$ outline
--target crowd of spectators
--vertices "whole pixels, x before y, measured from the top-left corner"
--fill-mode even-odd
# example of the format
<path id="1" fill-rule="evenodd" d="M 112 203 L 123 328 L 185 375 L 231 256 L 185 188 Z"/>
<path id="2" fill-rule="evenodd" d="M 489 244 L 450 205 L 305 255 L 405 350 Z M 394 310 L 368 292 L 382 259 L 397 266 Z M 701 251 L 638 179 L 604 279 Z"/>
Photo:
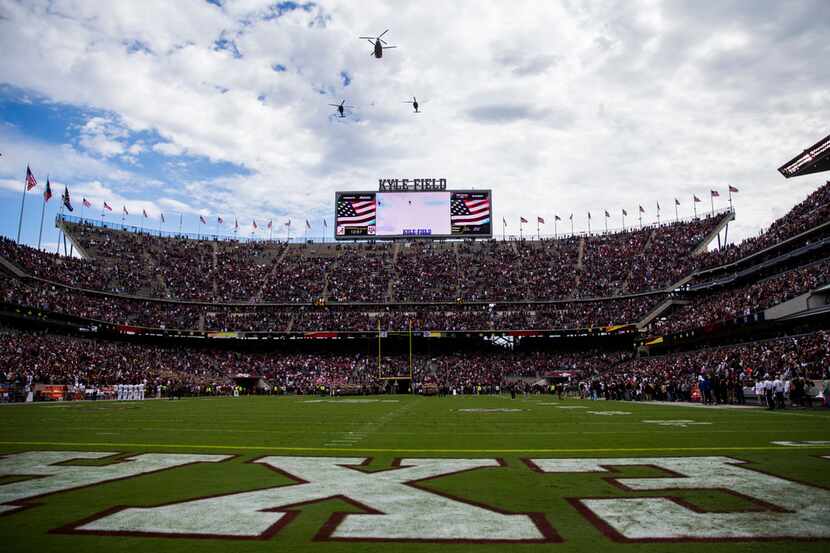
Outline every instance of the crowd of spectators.
<path id="1" fill-rule="evenodd" d="M 675 401 L 687 401 L 692 399 L 692 392 L 697 388 L 700 392 L 702 401 L 717 403 L 742 403 L 743 388 L 752 387 L 753 383 L 768 376 L 786 381 L 798 378 L 817 380 L 830 379 L 830 332 L 820 331 L 811 334 L 680 353 L 656 357 L 640 357 L 621 362 L 608 370 L 584 375 L 582 382 L 585 390 L 592 395 L 609 399 Z"/>
<path id="2" fill-rule="evenodd" d="M 26 281 L 0 272 L 0 300 L 14 306 L 115 324 L 123 324 L 152 328 L 209 331 L 264 331 L 276 332 L 341 331 L 408 330 L 429 331 L 522 330 L 542 330 L 593 327 L 637 323 L 667 295 L 659 294 L 602 300 L 547 303 L 377 305 L 373 306 L 343 305 L 238 304 L 234 305 L 152 300 L 101 293 L 86 292 L 35 280 Z"/>
<path id="3" fill-rule="evenodd" d="M 753 314 L 785 301 L 830 282 L 830 260 L 825 260 L 776 275 L 757 282 L 735 288 L 731 287 L 715 292 L 699 292 L 685 305 L 654 326 L 660 333 L 669 334 L 704 327 L 713 323 L 735 319 Z"/>
<path id="4" fill-rule="evenodd" d="M 499 393 L 518 386 L 548 391 L 551 384 L 599 399 L 676 401 L 698 399 L 692 395 L 699 390 L 703 402 L 743 402 L 743 389 L 752 387 L 754 381 L 770 376 L 788 381 L 798 378 L 817 380 L 830 378 L 830 335 L 825 330 L 810 334 L 653 357 L 636 357 L 630 352 L 616 351 L 552 352 L 515 352 L 506 349 L 452 354 L 415 355 L 411 369 L 416 389 L 427 384 L 461 393 Z M 380 368 L 375 358 L 363 354 L 266 352 L 237 352 L 224 349 L 189 348 L 118 342 L 54 335 L 45 335 L 6 330 L 0 332 L 0 382 L 28 386 L 35 384 L 102 386 L 123 383 L 142 383 L 150 387 L 183 387 L 200 390 L 233 385 L 235 376 L 260 377 L 270 391 L 289 393 L 326 393 L 336 390 L 375 393 L 391 389 L 388 378 L 410 375 L 408 355 L 383 356 Z"/>
<path id="5" fill-rule="evenodd" d="M 689 254 L 718 222 L 718 216 L 610 234 L 539 240 L 499 241 L 418 241 L 378 244 L 288 244 L 270 241 L 196 240 L 184 237 L 160 237 L 147 232 L 133 232 L 81 223 L 64 223 L 64 228 L 88 260 L 45 253 L 2 238 L 0 255 L 33 276 L 74 287 L 153 298 L 224 303 L 310 303 L 321 300 L 340 303 L 357 302 L 387 303 L 392 302 L 548 300 L 603 297 L 664 287 L 695 267 Z"/>
<path id="6" fill-rule="evenodd" d="M 721 249 L 708 252 L 701 257 L 699 262 L 701 268 L 714 267 L 735 261 L 774 245 L 830 220 L 830 181 L 828 181 L 783 216 L 772 223 L 768 229 L 757 236 L 749 238 L 737 244 L 730 244 Z"/>

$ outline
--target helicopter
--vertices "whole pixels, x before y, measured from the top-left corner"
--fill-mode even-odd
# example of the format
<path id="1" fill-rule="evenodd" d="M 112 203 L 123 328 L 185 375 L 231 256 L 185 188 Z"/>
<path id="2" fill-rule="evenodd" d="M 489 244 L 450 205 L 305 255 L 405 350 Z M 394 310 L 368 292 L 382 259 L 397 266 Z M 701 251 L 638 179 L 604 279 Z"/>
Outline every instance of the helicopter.
<path id="1" fill-rule="evenodd" d="M 344 118 L 345 114 L 344 113 L 345 109 L 352 109 L 355 107 L 345 105 L 345 99 L 343 99 L 340 104 L 328 104 L 329 106 L 336 107 L 339 115 L 339 117 Z"/>
<path id="2" fill-rule="evenodd" d="M 370 37 L 362 36 L 358 38 L 362 39 L 366 39 L 375 47 L 371 55 L 379 59 L 382 58 L 384 49 L 396 48 L 398 46 L 385 46 L 388 42 L 383 41 L 381 37 L 385 35 L 389 30 L 389 28 L 376 37 Z"/>
<path id="3" fill-rule="evenodd" d="M 416 98 L 413 95 L 413 100 L 411 101 L 406 101 L 402 102 L 405 103 L 412 104 L 415 113 L 423 113 L 419 111 L 419 104 Z"/>

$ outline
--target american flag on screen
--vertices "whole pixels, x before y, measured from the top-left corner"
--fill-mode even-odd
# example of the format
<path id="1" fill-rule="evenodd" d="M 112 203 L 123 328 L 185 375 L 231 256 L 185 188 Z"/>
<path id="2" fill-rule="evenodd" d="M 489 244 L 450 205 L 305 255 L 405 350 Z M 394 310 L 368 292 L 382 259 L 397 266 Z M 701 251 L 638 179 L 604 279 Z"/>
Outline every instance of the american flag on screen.
<path id="1" fill-rule="evenodd" d="M 451 203 L 451 224 L 458 226 L 483 225 L 490 222 L 490 205 L 489 198 L 473 199 L 466 199 L 454 197 Z"/>
<path id="2" fill-rule="evenodd" d="M 374 196 L 370 199 L 366 200 L 357 200 L 345 198 L 338 199 L 336 225 L 374 225 L 376 216 L 376 202 Z"/>

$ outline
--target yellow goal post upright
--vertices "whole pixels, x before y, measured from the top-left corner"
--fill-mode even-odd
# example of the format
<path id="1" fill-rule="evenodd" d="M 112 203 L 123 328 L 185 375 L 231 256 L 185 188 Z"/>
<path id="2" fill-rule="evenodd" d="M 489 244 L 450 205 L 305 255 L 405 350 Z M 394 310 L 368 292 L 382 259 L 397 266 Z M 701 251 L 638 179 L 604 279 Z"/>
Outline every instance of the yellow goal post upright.
<path id="1" fill-rule="evenodd" d="M 414 393 L 414 388 L 412 384 L 414 377 L 413 337 L 412 326 L 412 321 L 408 319 L 408 328 L 407 332 L 408 338 L 408 377 L 397 374 L 393 376 L 384 376 L 382 368 L 382 340 L 384 334 L 389 335 L 389 332 L 384 333 L 381 329 L 380 319 L 378 317 L 377 326 L 377 363 L 378 379 L 383 381 L 409 379 L 410 383 L 410 393 Z M 401 335 L 401 332 L 395 332 L 394 335 Z"/>

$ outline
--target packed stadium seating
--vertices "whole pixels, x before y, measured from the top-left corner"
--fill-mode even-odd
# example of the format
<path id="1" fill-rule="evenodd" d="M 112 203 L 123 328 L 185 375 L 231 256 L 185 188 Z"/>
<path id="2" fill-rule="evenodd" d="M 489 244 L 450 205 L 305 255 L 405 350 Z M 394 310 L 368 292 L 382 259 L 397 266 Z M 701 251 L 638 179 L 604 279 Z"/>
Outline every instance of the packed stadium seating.
<path id="1" fill-rule="evenodd" d="M 162 385 L 173 388 L 188 387 L 192 392 L 231 385 L 234 377 L 241 373 L 262 377 L 273 390 L 295 393 L 319 393 L 332 387 L 353 386 L 364 392 L 383 390 L 383 376 L 408 375 L 408 359 L 402 355 L 385 357 L 379 371 L 375 359 L 364 354 L 251 352 L 147 345 L 5 330 L 0 333 L 0 381 L 21 384 L 44 383 L 95 386 L 109 385 L 121 382 L 144 383 L 153 388 Z M 445 389 L 455 389 L 463 393 L 495 393 L 519 381 L 523 387 L 532 385 L 532 379 L 546 376 L 555 371 L 565 371 L 583 395 L 595 394 L 610 399 L 640 399 L 673 400 L 688 399 L 692 387 L 703 377 L 726 383 L 750 385 L 752 380 L 768 374 L 785 377 L 830 378 L 830 333 L 821 331 L 810 334 L 654 357 L 635 357 L 631 353 L 616 351 L 550 352 L 512 352 L 507 350 L 425 356 L 419 354 L 414 363 L 413 377 L 416 383 L 434 383 Z"/>
<path id="2" fill-rule="evenodd" d="M 651 358 L 640 358 L 623 361 L 612 368 L 591 378 L 589 386 L 598 390 L 609 399 L 689 400 L 692 389 L 704 378 L 711 382 L 714 395 L 713 400 L 722 403 L 735 401 L 736 385 L 751 386 L 752 382 L 768 375 L 790 380 L 797 376 L 816 380 L 830 378 L 830 335 L 825 330 L 810 334 L 742 344 L 732 346 L 699 350 Z"/>
<path id="3" fill-rule="evenodd" d="M 766 231 L 757 236 L 749 238 L 737 244 L 731 244 L 719 250 L 710 251 L 700 258 L 700 267 L 713 267 L 727 263 L 731 263 L 739 259 L 753 254 L 778 243 L 795 237 L 814 227 L 830 222 L 830 180 L 816 190 L 782 217 L 774 221 Z"/>
<path id="4" fill-rule="evenodd" d="M 551 240 L 436 242 L 421 241 L 379 245 L 286 244 L 275 242 L 242 242 L 154 236 L 145 232 L 130 232 L 83 223 L 63 223 L 63 228 L 89 260 L 70 259 L 17 245 L 6 239 L 0 240 L 0 255 L 32 276 L 80 288 L 157 298 L 202 301 L 256 303 L 310 303 L 320 299 L 332 302 L 400 302 L 550 300 L 612 296 L 665 288 L 695 267 L 691 254 L 727 215 L 721 214 L 701 219 L 617 233 Z"/>
<path id="5" fill-rule="evenodd" d="M 686 305 L 671 315 L 666 323 L 660 326 L 660 332 L 668 334 L 706 326 L 713 323 L 753 314 L 819 287 L 830 282 L 830 259 L 820 261 L 748 284 L 715 291 L 700 292 Z"/>
<path id="6" fill-rule="evenodd" d="M 153 300 L 81 291 L 36 280 L 26 281 L 0 272 L 0 298 L 8 305 L 115 324 L 122 324 L 152 328 L 210 331 L 268 331 L 272 332 L 343 331 L 373 331 L 380 327 L 385 330 L 418 330 L 466 331 L 471 330 L 514 330 L 580 328 L 634 323 L 643 318 L 654 306 L 665 298 L 665 293 L 594 301 L 580 301 L 528 304 L 438 304 L 362 306 L 267 305 L 261 304 L 226 305 Z"/>
<path id="7" fill-rule="evenodd" d="M 81 223 L 63 222 L 64 229 L 87 258 L 79 259 L 43 252 L 0 238 L 0 299 L 5 319 L 107 324 L 132 334 L 139 327 L 238 337 L 238 332 L 326 333 L 392 331 L 518 332 L 620 326 L 646 321 L 657 306 L 668 310 L 650 325 L 651 334 L 670 335 L 757 312 L 829 283 L 830 267 L 825 246 L 800 255 L 796 250 L 813 241 L 828 218 L 828 188 L 826 184 L 774 223 L 766 233 L 718 252 L 697 254 L 731 213 L 617 233 L 535 240 L 366 243 L 360 244 L 290 244 L 162 237 Z M 582 351 L 488 349 L 474 352 L 415 354 L 412 372 L 416 388 L 428 385 L 445 392 L 492 393 L 509 386 L 546 391 L 542 378 L 553 371 L 568 372 L 571 393 L 614 399 L 688 400 L 702 377 L 712 384 L 714 402 L 736 399 L 738 385 L 762 373 L 784 373 L 812 378 L 827 377 L 830 336 L 821 330 L 812 334 L 648 357 L 634 356 L 635 347 L 599 350 L 588 338 Z M 0 333 L 0 378 L 6 382 L 110 385 L 131 380 L 190 393 L 221 393 L 230 390 L 237 372 L 261 375 L 275 392 L 319 393 L 335 387 L 361 393 L 387 390 L 389 377 L 407 375 L 410 369 L 406 355 L 383 353 L 381 366 L 361 348 L 361 353 L 253 352 L 233 347 L 218 349 L 114 341 L 8 330 Z M 752 255 L 773 249 L 776 257 Z"/>

